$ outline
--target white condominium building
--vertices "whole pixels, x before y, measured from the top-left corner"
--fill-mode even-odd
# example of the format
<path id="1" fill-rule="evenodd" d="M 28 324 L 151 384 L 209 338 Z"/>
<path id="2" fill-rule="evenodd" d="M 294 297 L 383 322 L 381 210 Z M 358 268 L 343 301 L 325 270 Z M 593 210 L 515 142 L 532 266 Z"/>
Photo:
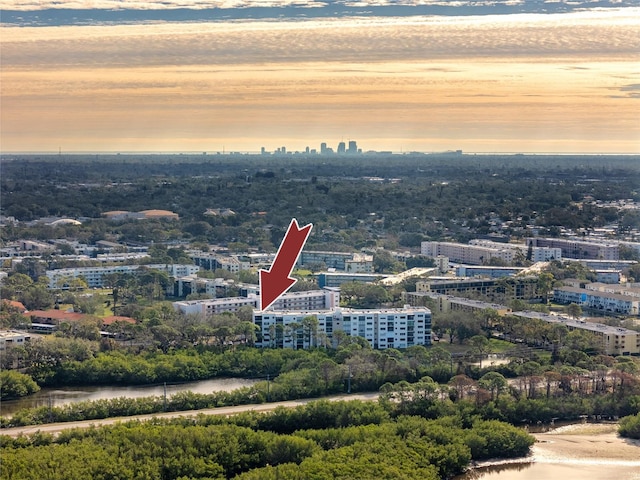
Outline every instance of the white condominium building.
<path id="1" fill-rule="evenodd" d="M 580 288 L 568 286 L 554 288 L 554 300 L 559 303 L 567 304 L 574 303 L 584 308 L 610 313 L 629 315 L 640 315 L 640 298 L 632 295 Z"/>
<path id="2" fill-rule="evenodd" d="M 274 310 L 326 310 L 339 307 L 340 296 L 339 289 L 327 287 L 321 290 L 294 292 L 288 292 L 281 296 L 270 308 Z M 174 302 L 173 305 L 176 310 L 186 314 L 198 314 L 206 316 L 228 312 L 235 312 L 243 306 L 250 306 L 255 309 L 259 308 L 260 299 L 259 295 L 250 294 L 246 297 L 233 297 Z"/>
<path id="3" fill-rule="evenodd" d="M 527 245 L 530 243 L 535 247 L 540 247 L 557 248 L 561 249 L 563 257 L 573 259 L 588 259 L 619 260 L 619 244 L 611 242 L 606 243 L 591 241 L 583 241 L 575 239 L 565 238 L 545 238 L 535 237 L 526 239 Z"/>
<path id="4" fill-rule="evenodd" d="M 562 250 L 558 248 L 539 247 L 522 244 L 514 244 L 500 243 L 481 240 L 473 240 L 468 244 L 448 242 L 421 242 L 421 254 L 433 258 L 440 256 L 448 257 L 450 261 L 460 263 L 472 265 L 481 265 L 486 264 L 493 258 L 497 258 L 508 264 L 512 264 L 519 259 L 525 260 L 531 253 L 530 261 L 534 262 L 547 261 L 562 258 Z"/>
<path id="5" fill-rule="evenodd" d="M 407 348 L 414 345 L 431 345 L 431 311 L 425 307 L 411 307 L 407 305 L 400 309 L 370 309 L 364 310 L 341 308 L 334 308 L 330 310 L 284 311 L 254 311 L 253 320 L 259 329 L 257 345 L 264 347 L 285 348 L 307 348 L 320 345 L 337 346 L 338 340 L 336 332 L 340 331 L 351 337 L 359 336 L 365 339 L 376 349 L 399 348 Z M 315 320 L 309 323 L 310 318 Z"/>
<path id="6" fill-rule="evenodd" d="M 137 274 L 143 271 L 152 270 L 157 270 L 165 272 L 174 277 L 182 277 L 190 275 L 194 275 L 199 271 L 200 267 L 194 265 L 182 264 L 152 264 L 148 265 L 119 265 L 99 267 L 83 267 L 48 270 L 45 273 L 49 280 L 48 287 L 52 289 L 59 288 L 65 288 L 66 282 L 69 280 L 81 277 L 86 281 L 89 288 L 102 288 L 104 276 L 111 274 Z"/>

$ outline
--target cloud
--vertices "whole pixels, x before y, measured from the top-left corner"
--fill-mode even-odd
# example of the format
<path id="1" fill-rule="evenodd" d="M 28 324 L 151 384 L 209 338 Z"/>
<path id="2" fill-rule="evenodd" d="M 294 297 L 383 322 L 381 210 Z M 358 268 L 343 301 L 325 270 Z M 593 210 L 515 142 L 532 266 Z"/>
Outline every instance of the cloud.
<path id="1" fill-rule="evenodd" d="M 569 58 L 573 56 L 593 58 L 637 58 L 637 26 L 612 12 L 597 12 L 592 14 L 487 16 L 477 17 L 435 17 L 335 19 L 271 22 L 183 23 L 111 26 L 13 28 L 3 42 L 3 68 L 26 67 L 56 68 L 85 67 L 151 66 L 172 63 L 179 65 L 217 65 L 296 62 L 335 62 L 432 61 L 461 58 Z M 635 14 L 640 18 L 640 9 L 634 9 Z"/>
<path id="2" fill-rule="evenodd" d="M 286 139 L 325 138 L 347 135 L 362 140 L 364 148 L 434 150 L 454 147 L 478 151 L 491 142 L 491 150 L 549 151 L 548 145 L 561 145 L 565 151 L 636 151 L 639 128 L 637 110 L 628 98 L 610 98 L 611 93 L 636 96 L 640 91 L 637 80 L 637 22 L 618 12 L 602 11 L 558 15 L 521 15 L 457 17 L 364 18 L 289 21 L 248 21 L 138 25 L 2 28 L 2 145 L 7 151 L 62 150 L 211 150 L 223 145 L 256 150 L 262 144 L 291 145 Z"/>

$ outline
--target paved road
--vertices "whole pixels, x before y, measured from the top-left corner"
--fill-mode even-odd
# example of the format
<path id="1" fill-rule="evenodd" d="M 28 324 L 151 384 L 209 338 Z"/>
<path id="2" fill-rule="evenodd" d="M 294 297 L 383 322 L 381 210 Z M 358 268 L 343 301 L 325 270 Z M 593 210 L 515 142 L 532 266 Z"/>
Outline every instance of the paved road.
<path id="1" fill-rule="evenodd" d="M 71 422 L 45 424 L 29 426 L 0 429 L 0 435 L 7 435 L 13 437 L 31 434 L 38 432 L 54 434 L 67 429 L 78 428 L 86 428 L 93 426 L 109 425 L 134 420 L 144 421 L 154 418 L 167 418 L 192 417 L 200 414 L 211 415 L 231 415 L 246 411 L 267 412 L 275 409 L 280 406 L 291 408 L 319 400 L 318 398 L 313 398 L 264 404 L 246 405 L 195 410 L 152 414 Z M 373 401 L 378 399 L 379 393 L 361 393 L 363 394 L 340 395 L 321 398 L 330 401 L 353 400 Z"/>

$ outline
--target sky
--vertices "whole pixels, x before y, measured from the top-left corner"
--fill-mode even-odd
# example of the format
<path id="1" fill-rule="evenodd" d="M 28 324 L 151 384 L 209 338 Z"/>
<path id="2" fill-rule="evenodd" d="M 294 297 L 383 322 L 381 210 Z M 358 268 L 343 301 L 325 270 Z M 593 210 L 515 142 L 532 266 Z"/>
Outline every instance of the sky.
<path id="1" fill-rule="evenodd" d="M 377 150 L 434 152 L 460 149 L 466 152 L 581 153 L 640 153 L 640 2 L 487 1 L 477 2 L 436 0 L 376 1 L 210 0 L 202 3 L 179 0 L 152 2 L 119 0 L 71 1 L 3 0 L 0 30 L 0 148 L 2 152 L 214 152 L 274 150 L 284 145 L 291 152 L 355 139 L 362 150 Z"/>

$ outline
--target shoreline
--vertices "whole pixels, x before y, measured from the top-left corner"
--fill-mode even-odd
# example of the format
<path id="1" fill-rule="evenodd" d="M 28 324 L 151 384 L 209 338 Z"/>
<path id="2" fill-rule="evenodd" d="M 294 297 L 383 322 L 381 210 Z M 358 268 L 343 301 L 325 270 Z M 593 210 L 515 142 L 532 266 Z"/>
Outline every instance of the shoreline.
<path id="1" fill-rule="evenodd" d="M 525 457 L 501 459 L 499 458 L 473 462 L 469 466 L 465 474 L 454 478 L 468 478 L 463 475 L 481 474 L 483 470 L 487 469 L 537 463 L 546 464 L 567 464 L 587 466 L 602 466 L 637 467 L 640 471 L 640 440 L 630 439 L 622 437 L 617 433 L 619 423 L 577 423 L 561 426 L 546 432 L 530 433 L 536 440 L 531 449 L 531 453 Z"/>
<path id="2" fill-rule="evenodd" d="M 536 444 L 532 447 L 533 457 L 536 462 L 554 463 L 571 461 L 571 463 L 588 464 L 610 464 L 636 466 L 640 467 L 640 440 L 621 437 L 617 432 L 619 423 L 582 423 L 563 426 L 548 432 L 533 434 L 536 439 Z"/>

